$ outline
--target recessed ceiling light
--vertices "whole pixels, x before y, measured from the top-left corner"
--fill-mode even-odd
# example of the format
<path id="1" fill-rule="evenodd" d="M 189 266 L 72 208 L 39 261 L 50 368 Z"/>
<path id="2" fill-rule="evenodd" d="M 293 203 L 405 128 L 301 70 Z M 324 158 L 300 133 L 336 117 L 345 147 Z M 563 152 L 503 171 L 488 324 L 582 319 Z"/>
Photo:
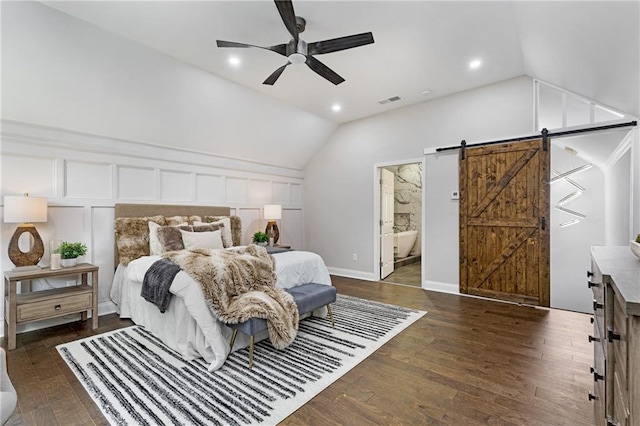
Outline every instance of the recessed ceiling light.
<path id="1" fill-rule="evenodd" d="M 420 93 L 424 96 L 427 96 L 431 94 L 431 90 L 424 90 Z"/>
<path id="2" fill-rule="evenodd" d="M 340 104 L 335 103 L 335 104 L 332 105 L 331 109 L 335 112 L 339 112 L 341 109 L 342 108 Z"/>
<path id="3" fill-rule="evenodd" d="M 476 69 L 477 69 L 482 65 L 482 61 L 479 59 L 474 59 L 476 60 L 472 60 L 469 64 L 469 68 L 473 70 Z"/>
<path id="4" fill-rule="evenodd" d="M 239 58 L 235 56 L 230 56 L 228 60 L 229 64 L 230 64 L 233 66 L 239 66 L 241 63 L 240 58 Z"/>

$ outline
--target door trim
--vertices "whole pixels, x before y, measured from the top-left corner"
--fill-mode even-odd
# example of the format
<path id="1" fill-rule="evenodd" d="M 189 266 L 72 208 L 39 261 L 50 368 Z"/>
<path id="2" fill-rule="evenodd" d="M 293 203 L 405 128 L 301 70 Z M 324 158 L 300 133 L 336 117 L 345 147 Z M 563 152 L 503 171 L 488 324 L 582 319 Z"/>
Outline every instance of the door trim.
<path id="1" fill-rule="evenodd" d="M 380 193 L 381 189 L 380 180 L 380 168 L 391 166 L 409 164 L 421 163 L 423 168 L 422 181 L 422 196 L 421 200 L 423 208 L 422 207 L 421 229 L 424 231 L 426 224 L 425 205 L 426 171 L 426 157 L 423 156 L 419 158 L 373 163 L 373 207 L 374 211 L 373 220 L 372 233 L 374 245 L 372 264 L 374 272 L 375 281 L 380 281 L 380 269 L 379 265 L 380 257 L 379 225 L 380 219 Z M 425 289 L 425 262 L 422 262 L 421 281 L 421 287 Z M 425 240 L 424 235 L 421 239 L 421 252 L 423 257 L 425 252 Z"/>

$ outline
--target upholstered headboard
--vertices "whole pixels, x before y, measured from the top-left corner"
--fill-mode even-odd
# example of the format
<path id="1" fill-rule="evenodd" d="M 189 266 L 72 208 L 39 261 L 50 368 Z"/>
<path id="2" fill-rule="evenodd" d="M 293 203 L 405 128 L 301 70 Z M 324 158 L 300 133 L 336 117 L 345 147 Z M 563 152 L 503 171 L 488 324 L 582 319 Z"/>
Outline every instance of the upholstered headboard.
<path id="1" fill-rule="evenodd" d="M 203 219 L 207 216 L 230 216 L 230 208 L 218 206 L 186 205 L 123 204 L 115 204 L 115 214 L 114 219 L 123 218 L 141 218 L 159 216 L 167 217 L 180 216 L 199 216 Z M 232 233 L 240 235 L 241 229 L 236 229 L 241 227 L 239 217 L 238 220 L 232 221 Z M 116 268 L 120 261 L 117 244 L 117 235 L 116 237 L 116 244 L 114 248 L 114 260 Z"/>

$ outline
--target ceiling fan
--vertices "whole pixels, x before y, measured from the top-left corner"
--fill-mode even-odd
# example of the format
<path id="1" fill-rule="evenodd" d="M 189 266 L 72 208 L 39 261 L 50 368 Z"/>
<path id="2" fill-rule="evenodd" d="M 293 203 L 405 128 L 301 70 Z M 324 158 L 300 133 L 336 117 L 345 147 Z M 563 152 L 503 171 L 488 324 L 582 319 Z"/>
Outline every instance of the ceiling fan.
<path id="1" fill-rule="evenodd" d="M 273 85 L 278 79 L 286 67 L 292 64 L 300 64 L 304 63 L 312 70 L 335 85 L 340 84 L 346 80 L 313 56 L 344 50 L 374 43 L 373 34 L 370 32 L 309 43 L 299 38 L 299 34 L 305 30 L 306 22 L 304 18 L 295 15 L 292 0 L 274 0 L 277 8 L 285 26 L 293 38 L 288 43 L 267 47 L 227 41 L 217 40 L 217 46 L 223 48 L 241 48 L 254 47 L 272 51 L 288 58 L 287 63 L 274 71 L 262 84 Z"/>

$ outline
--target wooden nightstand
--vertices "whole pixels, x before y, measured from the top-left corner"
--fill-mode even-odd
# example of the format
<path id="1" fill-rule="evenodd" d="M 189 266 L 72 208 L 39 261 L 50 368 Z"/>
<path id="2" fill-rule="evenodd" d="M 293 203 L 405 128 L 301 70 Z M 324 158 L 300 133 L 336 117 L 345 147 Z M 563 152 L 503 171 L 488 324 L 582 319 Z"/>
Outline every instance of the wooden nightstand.
<path id="1" fill-rule="evenodd" d="M 62 316 L 75 313 L 82 313 L 82 321 L 86 320 L 88 316 L 88 310 L 92 310 L 92 329 L 96 329 L 98 325 L 98 266 L 87 263 L 83 263 L 76 266 L 54 270 L 47 268 L 25 271 L 4 271 L 5 287 L 5 314 L 4 333 L 7 340 L 7 348 L 11 350 L 16 348 L 16 330 L 17 324 L 25 323 Z M 81 274 L 81 283 L 78 285 L 25 293 L 17 294 L 17 283 L 23 281 L 30 281 L 36 279 L 61 277 Z M 88 273 L 91 273 L 91 285 L 88 285 Z"/>

